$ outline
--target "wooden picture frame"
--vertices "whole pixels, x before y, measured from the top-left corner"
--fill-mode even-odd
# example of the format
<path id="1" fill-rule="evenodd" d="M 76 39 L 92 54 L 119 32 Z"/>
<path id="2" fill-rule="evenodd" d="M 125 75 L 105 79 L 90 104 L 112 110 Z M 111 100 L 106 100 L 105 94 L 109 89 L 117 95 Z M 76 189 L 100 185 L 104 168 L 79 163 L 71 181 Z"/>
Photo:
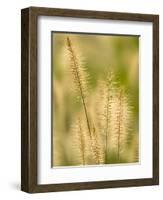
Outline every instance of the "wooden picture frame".
<path id="1" fill-rule="evenodd" d="M 22 9 L 21 14 L 21 190 L 29 193 L 46 192 L 65 191 L 72 190 L 95 189 L 137 186 L 159 185 L 159 15 L 144 14 L 140 14 L 108 12 L 80 10 L 75 10 L 52 8 L 29 7 L 29 8 Z M 57 16 L 91 19 L 95 19 L 127 21 L 146 22 L 151 22 L 153 26 L 153 150 L 153 174 L 152 178 L 129 179 L 123 180 L 98 181 L 69 183 L 53 184 L 38 184 L 37 180 L 38 176 L 37 147 L 38 134 L 37 129 L 37 119 L 38 115 L 37 100 L 37 91 L 38 87 L 37 76 L 38 67 L 37 58 L 37 46 L 38 48 L 37 39 L 37 21 L 39 16 Z"/>

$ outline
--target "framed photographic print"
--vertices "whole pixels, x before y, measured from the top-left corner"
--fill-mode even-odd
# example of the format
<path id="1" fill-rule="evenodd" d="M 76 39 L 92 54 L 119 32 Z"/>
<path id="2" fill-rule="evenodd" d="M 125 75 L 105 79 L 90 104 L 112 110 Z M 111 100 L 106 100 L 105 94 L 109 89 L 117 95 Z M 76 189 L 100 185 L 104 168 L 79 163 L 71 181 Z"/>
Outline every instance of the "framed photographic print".
<path id="1" fill-rule="evenodd" d="M 159 181 L 159 16 L 150 14 L 123 13 L 49 8 L 30 7 L 23 9 L 21 13 L 22 69 L 21 75 L 22 85 L 21 92 L 22 96 L 21 149 L 21 190 L 31 193 L 104 188 L 137 186 L 158 185 Z"/>

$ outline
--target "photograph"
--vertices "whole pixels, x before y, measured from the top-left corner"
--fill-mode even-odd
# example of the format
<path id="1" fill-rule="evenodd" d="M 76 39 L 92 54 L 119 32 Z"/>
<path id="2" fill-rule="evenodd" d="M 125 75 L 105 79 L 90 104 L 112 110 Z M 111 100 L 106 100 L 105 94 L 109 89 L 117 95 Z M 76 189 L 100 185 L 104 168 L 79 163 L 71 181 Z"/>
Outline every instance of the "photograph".
<path id="1" fill-rule="evenodd" d="M 140 13 L 82 10 L 41 7 L 29 7 L 21 10 L 21 190 L 30 193 L 99 189 L 125 187 L 150 186 L 159 184 L 159 15 Z"/>
<path id="2" fill-rule="evenodd" d="M 141 133 L 139 131 L 139 35 L 126 35 L 87 33 L 56 32 L 52 30 L 51 34 L 52 70 L 52 112 L 52 167 L 71 167 L 75 166 L 82 167 L 86 167 L 90 165 L 132 165 L 140 162 L 139 149 L 139 137 Z"/>

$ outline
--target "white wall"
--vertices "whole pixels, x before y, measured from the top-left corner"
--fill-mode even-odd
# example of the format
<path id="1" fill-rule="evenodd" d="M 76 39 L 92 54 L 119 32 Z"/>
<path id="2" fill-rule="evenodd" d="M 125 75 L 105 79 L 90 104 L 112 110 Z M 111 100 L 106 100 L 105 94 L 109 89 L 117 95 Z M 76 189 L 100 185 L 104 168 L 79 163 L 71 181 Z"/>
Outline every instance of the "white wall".
<path id="1" fill-rule="evenodd" d="M 152 187 L 126 188 L 85 191 L 52 193 L 30 195 L 19 191 L 20 185 L 20 51 L 20 9 L 29 6 L 39 6 L 54 7 L 69 8 L 86 9 L 99 10 L 114 11 L 127 12 L 150 13 L 160 14 L 160 21 L 162 22 L 163 14 L 163 5 L 161 5 L 161 0 L 143 0 L 139 1 L 129 0 L 74 0 L 30 0 L 18 0 L 12 1 L 7 0 L 1 1 L 0 8 L 0 63 L 1 61 L 0 68 L 0 136 L 1 134 L 0 143 L 0 199 L 46 199 L 56 199 L 54 200 L 63 199 L 101 199 L 103 198 L 116 200 L 121 198 L 126 200 L 130 199 L 134 200 L 146 198 L 149 200 L 155 199 L 160 200 L 163 194 L 162 175 L 161 178 L 161 185 Z M 163 32 L 161 22 L 160 24 L 160 36 Z M 160 44 L 160 58 L 161 56 L 162 47 Z M 160 153 L 163 153 L 163 147 L 160 148 Z M 163 157 L 160 163 L 163 168 Z M 159 82 L 163 85 L 163 79 Z M 162 73 L 161 66 L 159 71 Z M 163 101 L 162 96 L 160 101 Z M 160 133 L 161 133 L 163 129 L 161 128 Z M 162 60 L 160 59 L 160 66 Z"/>

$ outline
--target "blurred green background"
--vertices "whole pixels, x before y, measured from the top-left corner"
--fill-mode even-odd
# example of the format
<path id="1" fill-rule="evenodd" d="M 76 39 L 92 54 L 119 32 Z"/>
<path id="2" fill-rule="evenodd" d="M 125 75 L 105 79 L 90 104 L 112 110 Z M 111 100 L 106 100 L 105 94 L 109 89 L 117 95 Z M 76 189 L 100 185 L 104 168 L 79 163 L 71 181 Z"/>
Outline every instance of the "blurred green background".
<path id="1" fill-rule="evenodd" d="M 79 163 L 77 156 L 75 144 L 72 140 L 71 126 L 75 117 L 77 111 L 80 110 L 80 105 L 75 101 L 75 97 L 71 90 L 68 70 L 66 64 L 66 58 L 65 49 L 67 36 L 75 40 L 82 53 L 87 71 L 90 77 L 90 96 L 97 87 L 98 80 L 104 79 L 109 68 L 114 72 L 116 81 L 120 84 L 124 86 L 128 93 L 133 106 L 134 130 L 138 136 L 139 94 L 139 36 L 106 35 L 86 34 L 80 34 L 58 33 L 54 32 L 52 35 L 52 52 L 53 74 L 53 150 L 52 154 L 53 160 L 53 166 L 61 166 L 78 165 Z"/>

